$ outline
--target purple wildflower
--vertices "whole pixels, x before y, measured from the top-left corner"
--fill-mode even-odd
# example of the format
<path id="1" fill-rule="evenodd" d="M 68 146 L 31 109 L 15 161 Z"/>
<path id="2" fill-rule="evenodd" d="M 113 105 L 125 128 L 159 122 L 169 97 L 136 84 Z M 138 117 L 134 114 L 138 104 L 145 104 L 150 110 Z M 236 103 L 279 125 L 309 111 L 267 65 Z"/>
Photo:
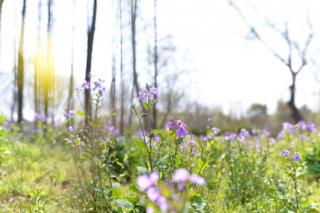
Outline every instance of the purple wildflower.
<path id="1" fill-rule="evenodd" d="M 64 116 L 66 120 L 68 120 L 73 117 L 74 117 L 75 113 L 75 111 L 73 110 L 69 110 L 69 112 L 64 113 Z"/>
<path id="2" fill-rule="evenodd" d="M 149 189 L 148 187 L 147 193 L 146 191 L 149 200 L 153 201 L 154 203 L 161 195 L 160 190 L 158 188 L 154 187 L 150 187 Z"/>
<path id="3" fill-rule="evenodd" d="M 35 113 L 35 118 L 34 116 L 35 121 L 39 121 L 46 122 L 47 121 L 47 117 L 44 115 L 37 113 Z"/>
<path id="4" fill-rule="evenodd" d="M 280 155 L 284 157 L 288 157 L 291 151 L 290 149 L 285 149 L 280 151 Z"/>
<path id="5" fill-rule="evenodd" d="M 231 141 L 235 140 L 236 136 L 237 135 L 233 132 L 229 132 L 227 130 L 224 134 L 226 140 Z"/>
<path id="6" fill-rule="evenodd" d="M 271 135 L 270 131 L 267 129 L 263 129 L 262 131 L 262 135 L 266 136 L 267 137 Z"/>
<path id="7" fill-rule="evenodd" d="M 194 183 L 196 185 L 202 185 L 200 186 L 205 185 L 205 179 L 202 177 L 198 175 L 194 174 L 193 173 L 190 177 L 190 181 Z"/>
<path id="8" fill-rule="evenodd" d="M 106 127 L 109 133 L 114 136 L 118 136 L 120 133 L 120 131 L 113 125 L 111 121 L 108 122 Z"/>
<path id="9" fill-rule="evenodd" d="M 147 207 L 146 209 L 146 213 L 154 213 L 154 211 L 152 207 Z"/>
<path id="10" fill-rule="evenodd" d="M 250 136 L 250 133 L 245 129 L 241 129 L 239 133 L 238 140 L 241 142 L 245 142 L 246 138 Z"/>
<path id="11" fill-rule="evenodd" d="M 278 139 L 283 139 L 285 135 L 285 131 L 283 129 L 278 133 L 277 138 Z"/>
<path id="12" fill-rule="evenodd" d="M 138 183 L 139 189 L 140 191 L 144 191 L 148 189 L 150 187 L 154 186 L 158 180 L 159 178 L 159 176 L 157 172 L 154 172 L 149 175 L 147 175 L 139 176 L 137 180 L 137 185 Z"/>
<path id="13" fill-rule="evenodd" d="M 307 131 L 311 132 L 315 132 L 316 130 L 316 125 L 314 123 L 310 122 L 308 124 L 307 122 L 306 129 Z"/>
<path id="14" fill-rule="evenodd" d="M 215 135 L 218 135 L 220 133 L 220 129 L 216 128 L 218 127 L 213 127 L 212 130 Z"/>
<path id="15" fill-rule="evenodd" d="M 307 126 L 306 122 L 302 120 L 297 123 L 299 127 L 303 130 L 306 130 Z"/>
<path id="16" fill-rule="evenodd" d="M 162 212 L 166 212 L 168 208 L 169 207 L 168 202 L 166 198 L 162 196 L 161 196 L 157 199 L 156 203 Z"/>
<path id="17" fill-rule="evenodd" d="M 287 122 L 284 122 L 282 125 L 283 130 L 291 134 L 295 134 L 296 132 L 295 128 L 294 127 L 291 123 Z"/>
<path id="18" fill-rule="evenodd" d="M 194 148 L 193 147 L 191 152 L 194 156 L 197 152 L 195 148 Z"/>
<path id="19" fill-rule="evenodd" d="M 301 160 L 301 154 L 300 156 L 299 152 L 295 152 L 294 155 L 291 156 L 291 158 L 293 161 L 297 161 Z"/>
<path id="20" fill-rule="evenodd" d="M 270 138 L 269 143 L 269 145 L 273 145 L 276 144 L 276 140 L 274 138 Z"/>
<path id="21" fill-rule="evenodd" d="M 106 88 L 105 88 L 104 84 L 104 80 L 98 79 L 98 80 L 94 82 L 94 90 L 96 90 L 100 93 L 104 92 Z"/>
<path id="22" fill-rule="evenodd" d="M 151 101 L 156 99 L 157 95 L 157 89 L 154 87 L 152 86 L 148 88 L 148 100 L 150 100 Z"/>
<path id="23" fill-rule="evenodd" d="M 74 132 L 75 131 L 74 127 L 70 126 L 68 128 L 69 133 L 70 132 Z"/>
<path id="24" fill-rule="evenodd" d="M 178 138 L 182 138 L 188 135 L 188 131 L 186 130 L 186 126 L 184 122 L 180 120 L 175 121 L 171 120 L 167 122 L 166 127 L 167 130 L 175 130 L 176 134 Z"/>
<path id="25" fill-rule="evenodd" d="M 154 137 L 154 142 L 158 143 L 159 141 L 160 143 L 161 138 L 162 137 L 158 134 L 155 134 Z"/>
<path id="26" fill-rule="evenodd" d="M 169 120 L 166 124 L 165 126 L 167 130 L 173 130 L 175 125 L 175 124 L 173 120 Z"/>
<path id="27" fill-rule="evenodd" d="M 189 180 L 190 175 L 188 171 L 186 169 L 182 168 L 178 169 L 176 169 L 173 174 L 172 179 L 176 182 L 183 183 Z"/>
<path id="28" fill-rule="evenodd" d="M 145 101 L 145 100 L 147 96 L 147 91 L 143 89 L 139 91 L 138 100 L 141 101 Z"/>
<path id="29" fill-rule="evenodd" d="M 82 84 L 81 88 L 89 90 L 90 88 L 90 81 L 85 80 Z"/>
<path id="30" fill-rule="evenodd" d="M 187 136 L 188 132 L 186 131 L 185 127 L 181 127 L 181 125 L 176 132 L 178 138 L 182 138 L 186 136 Z"/>
<path id="31" fill-rule="evenodd" d="M 142 89 L 139 91 L 138 100 L 142 102 L 148 101 L 152 101 L 156 100 L 157 94 L 157 89 L 155 87 L 147 85 L 146 88 L 147 89 Z"/>

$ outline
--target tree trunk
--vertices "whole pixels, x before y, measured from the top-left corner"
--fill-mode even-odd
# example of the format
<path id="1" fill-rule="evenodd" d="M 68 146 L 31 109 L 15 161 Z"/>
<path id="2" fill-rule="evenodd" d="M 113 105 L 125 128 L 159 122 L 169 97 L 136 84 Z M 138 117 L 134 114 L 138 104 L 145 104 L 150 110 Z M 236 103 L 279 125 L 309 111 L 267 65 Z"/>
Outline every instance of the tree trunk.
<path id="1" fill-rule="evenodd" d="M 120 0 L 119 10 L 120 32 L 120 83 L 121 89 L 120 87 L 121 92 L 120 109 L 120 132 L 122 136 L 124 132 L 124 100 L 125 102 L 124 80 L 123 61 L 123 38 L 122 13 L 122 0 Z"/>
<path id="2" fill-rule="evenodd" d="M 17 72 L 16 55 L 17 51 L 16 50 L 16 39 L 14 42 L 14 57 L 13 55 L 14 61 L 13 72 L 14 76 L 13 83 L 14 86 L 13 87 L 12 96 L 13 94 L 12 98 L 11 113 L 11 122 L 14 122 L 14 115 L 16 107 L 17 97 L 16 84 L 17 86 Z"/>
<path id="3" fill-rule="evenodd" d="M 157 88 L 158 88 L 158 50 L 157 25 L 157 0 L 154 0 L 154 87 Z M 156 108 L 157 102 L 155 102 L 153 108 L 153 115 L 152 124 L 152 128 L 155 129 L 157 128 L 157 106 Z"/>
<path id="4" fill-rule="evenodd" d="M 113 55 L 112 63 L 112 77 L 110 91 L 110 96 L 111 108 L 112 124 L 115 125 L 116 125 L 116 62 L 115 55 Z"/>
<path id="5" fill-rule="evenodd" d="M 23 0 L 22 15 L 22 19 L 20 33 L 19 47 L 18 56 L 18 64 L 17 83 L 18 90 L 17 99 L 18 99 L 17 120 L 20 125 L 23 120 L 23 99 L 24 93 L 23 95 L 24 89 L 24 38 L 25 26 L 26 6 L 26 0 Z"/>
<path id="6" fill-rule="evenodd" d="M 291 113 L 291 115 L 292 119 L 296 122 L 300 122 L 298 121 L 303 120 L 302 116 L 299 110 L 296 106 L 295 104 L 296 86 L 296 78 L 297 74 L 296 73 L 292 73 L 292 83 L 290 87 L 289 86 L 290 92 L 290 99 L 288 103 L 287 102 L 289 109 L 290 107 Z"/>
<path id="7" fill-rule="evenodd" d="M 138 77 L 136 63 L 136 25 L 137 11 L 138 1 L 136 0 L 132 0 L 131 3 L 131 34 L 132 52 L 132 60 L 133 78 L 133 84 L 135 89 L 136 95 L 137 97 L 140 89 L 139 88 Z"/>
<path id="8" fill-rule="evenodd" d="M 91 66 L 92 60 L 93 44 L 95 29 L 96 18 L 97 6 L 97 0 L 94 0 L 93 11 L 92 20 L 90 28 L 88 29 L 87 36 L 87 57 L 86 66 L 85 81 L 87 82 L 91 82 Z M 89 119 L 91 119 L 92 113 L 91 98 L 91 94 L 90 89 L 85 89 L 84 94 L 84 104 L 86 116 L 85 120 L 85 124 L 87 127 L 89 123 Z"/>
<path id="9" fill-rule="evenodd" d="M 67 108 L 67 112 L 71 111 L 69 110 L 74 110 L 74 42 L 75 26 L 74 21 L 73 19 L 72 28 L 72 35 L 71 40 L 72 38 L 71 49 L 71 68 L 69 80 L 69 86 L 68 97 Z M 73 7 L 75 7 L 75 0 L 73 2 Z"/>
<path id="10" fill-rule="evenodd" d="M 71 65 L 71 70 L 69 82 L 68 100 L 67 105 L 67 112 L 69 112 L 69 111 L 74 109 L 74 101 L 73 94 L 74 88 L 74 84 L 73 67 L 73 61 Z"/>

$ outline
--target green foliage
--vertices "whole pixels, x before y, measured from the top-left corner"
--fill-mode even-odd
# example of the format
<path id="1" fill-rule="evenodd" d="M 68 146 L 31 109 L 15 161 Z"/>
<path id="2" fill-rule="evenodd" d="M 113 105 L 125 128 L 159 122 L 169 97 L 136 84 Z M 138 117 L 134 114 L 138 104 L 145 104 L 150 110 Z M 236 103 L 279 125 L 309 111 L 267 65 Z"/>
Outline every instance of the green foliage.
<path id="1" fill-rule="evenodd" d="M 249 133 L 237 124 L 234 128 L 234 132 L 225 135 L 208 124 L 203 131 L 204 137 L 198 137 L 187 132 L 187 128 L 181 120 L 173 120 L 163 129 L 151 129 L 144 125 L 150 123 L 150 116 L 153 102 L 145 102 L 144 109 L 132 108 L 138 119 L 141 133 L 135 136 L 131 133 L 128 137 L 123 137 L 118 134 L 117 130 L 110 122 L 106 122 L 98 116 L 98 110 L 87 125 L 80 122 L 86 115 L 80 112 L 76 113 L 62 125 L 54 128 L 49 125 L 38 122 L 36 131 L 28 135 L 11 126 L 9 132 L 5 126 L 5 119 L 0 117 L 0 212 L 144 212 L 151 209 L 155 212 L 307 212 L 320 212 L 319 199 L 320 193 L 318 179 L 320 175 L 320 140 L 317 132 L 286 124 L 280 140 L 275 140 L 263 131 Z M 96 106 L 94 108 L 99 110 L 100 94 L 95 99 Z M 179 170 L 185 171 L 182 177 L 176 175 Z"/>

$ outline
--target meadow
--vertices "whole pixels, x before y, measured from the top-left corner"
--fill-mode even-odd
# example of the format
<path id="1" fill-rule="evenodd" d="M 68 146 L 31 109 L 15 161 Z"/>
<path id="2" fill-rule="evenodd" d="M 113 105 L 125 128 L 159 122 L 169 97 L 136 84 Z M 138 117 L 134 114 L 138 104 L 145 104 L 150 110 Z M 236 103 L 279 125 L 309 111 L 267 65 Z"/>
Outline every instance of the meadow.
<path id="1" fill-rule="evenodd" d="M 236 131 L 222 131 L 214 125 L 214 120 L 208 119 L 206 135 L 195 135 L 188 131 L 188 127 L 182 120 L 170 119 L 162 129 L 148 129 L 148 120 L 152 112 L 153 105 L 156 101 L 157 89 L 148 86 L 140 91 L 138 99 L 141 105 L 131 107 L 141 129 L 135 132 L 131 131 L 123 136 L 119 134 L 119 130 L 110 123 L 98 115 L 103 91 L 97 86 L 88 87 L 84 85 L 82 89 L 93 89 L 93 109 L 96 113 L 89 119 L 89 124 L 84 124 L 85 112 L 72 110 L 65 113 L 65 123 L 54 127 L 47 124 L 44 116 L 37 115 L 37 121 L 30 131 L 21 130 L 21 126 L 8 122 L 5 117 L 1 117 L 0 148 L 0 212 L 178 212 L 319 212 L 320 191 L 319 187 L 320 167 L 320 133 L 313 123 L 301 121 L 297 124 L 283 123 L 282 129 L 277 135 L 273 135 L 266 129 L 240 129 Z"/>

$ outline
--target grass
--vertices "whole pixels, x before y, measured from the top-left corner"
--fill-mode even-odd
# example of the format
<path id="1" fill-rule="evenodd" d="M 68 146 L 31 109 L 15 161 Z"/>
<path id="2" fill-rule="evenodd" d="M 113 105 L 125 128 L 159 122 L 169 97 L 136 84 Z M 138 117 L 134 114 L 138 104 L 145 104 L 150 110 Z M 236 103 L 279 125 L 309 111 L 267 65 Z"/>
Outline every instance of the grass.
<path id="1" fill-rule="evenodd" d="M 77 212 L 72 209 L 73 204 L 72 200 L 73 196 L 74 188 L 73 182 L 75 177 L 74 168 L 70 155 L 67 150 L 60 145 L 43 145 L 35 144 L 19 141 L 4 140 L 0 142 L 2 155 L 0 170 L 0 212 Z"/>

